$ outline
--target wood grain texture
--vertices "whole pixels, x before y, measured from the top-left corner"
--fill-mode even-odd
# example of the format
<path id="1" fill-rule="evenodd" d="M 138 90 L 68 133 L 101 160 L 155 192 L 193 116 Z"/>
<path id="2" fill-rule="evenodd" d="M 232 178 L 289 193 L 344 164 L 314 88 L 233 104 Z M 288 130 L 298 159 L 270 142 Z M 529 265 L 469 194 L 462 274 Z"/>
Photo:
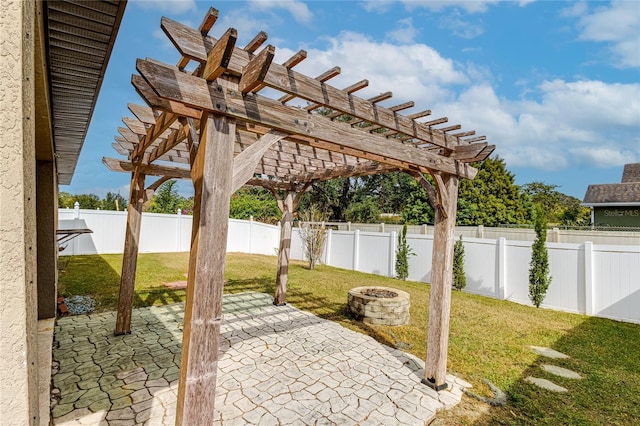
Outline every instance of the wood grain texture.
<path id="1" fill-rule="evenodd" d="M 243 95 L 238 91 L 230 90 L 214 84 L 208 84 L 203 80 L 180 72 L 170 67 L 163 66 L 144 60 L 138 60 L 136 68 L 160 97 L 185 103 L 189 106 L 201 108 L 222 113 L 235 118 L 311 139 L 310 144 L 319 140 L 325 142 L 322 147 L 328 150 L 347 153 L 372 160 L 405 168 L 421 166 L 427 169 L 441 171 L 472 179 L 478 170 L 459 162 L 406 144 L 395 142 L 376 134 L 371 134 L 352 127 L 347 124 L 331 121 L 320 115 L 310 114 L 305 111 L 256 94 Z M 178 94 L 175 87 L 184 88 Z M 388 160 L 398 160 L 395 163 Z"/>
<path id="2" fill-rule="evenodd" d="M 278 204 L 282 212 L 280 241 L 278 255 L 278 267 L 276 277 L 276 288 L 274 298 L 274 305 L 284 305 L 286 302 L 286 298 L 291 241 L 292 229 L 293 224 L 294 202 L 296 195 L 296 191 L 287 191 L 282 199 L 278 196 Z"/>
<path id="3" fill-rule="evenodd" d="M 381 106 L 376 106 L 372 103 L 347 93 L 329 85 L 320 83 L 315 79 L 296 72 L 278 64 L 272 64 L 263 82 L 267 86 L 312 102 L 312 109 L 322 105 L 376 125 L 397 131 L 436 145 L 451 148 L 458 144 L 457 138 L 418 122 L 414 122 L 410 116 L 403 116 Z M 203 63 L 206 62 L 206 53 L 215 43 L 217 39 L 210 37 L 204 37 L 196 31 L 186 26 L 164 17 L 160 24 L 181 53 Z M 252 58 L 249 52 L 235 48 L 229 67 L 229 71 L 241 76 L 247 64 Z"/>
<path id="4" fill-rule="evenodd" d="M 142 208 L 144 200 L 144 194 L 145 176 L 137 167 L 132 173 L 130 188 L 124 249 L 118 303 L 116 324 L 114 334 L 119 335 L 131 333 L 131 320 L 137 263 L 142 212 Z"/>
<path id="5" fill-rule="evenodd" d="M 252 177 L 257 166 L 266 151 L 274 144 L 288 135 L 277 131 L 273 131 L 263 136 L 233 159 L 232 193 L 236 191 L 241 187 Z"/>
<path id="6" fill-rule="evenodd" d="M 435 209 L 434 236 L 434 248 L 432 258 L 432 266 L 429 313 L 427 340 L 427 351 L 424 378 L 439 386 L 446 383 L 446 375 L 451 299 L 451 292 L 453 277 L 453 251 L 455 240 L 455 228 L 458 188 L 458 177 L 449 175 L 441 176 L 442 185 L 438 187 L 440 202 L 447 203 L 442 205 L 442 209 Z"/>
<path id="7" fill-rule="evenodd" d="M 187 298 L 185 305 L 185 315 L 179 388 L 176 415 L 176 425 L 209 425 L 214 423 L 214 407 L 218 361 L 220 325 L 222 314 L 222 298 L 224 282 L 224 268 L 226 251 L 229 207 L 231 191 L 231 175 L 233 164 L 233 143 L 235 132 L 235 120 L 220 116 L 208 116 L 201 132 L 199 146 L 193 177 L 198 199 L 198 217 L 194 219 L 194 227 L 198 229 L 192 236 L 192 245 L 189 265 Z"/>

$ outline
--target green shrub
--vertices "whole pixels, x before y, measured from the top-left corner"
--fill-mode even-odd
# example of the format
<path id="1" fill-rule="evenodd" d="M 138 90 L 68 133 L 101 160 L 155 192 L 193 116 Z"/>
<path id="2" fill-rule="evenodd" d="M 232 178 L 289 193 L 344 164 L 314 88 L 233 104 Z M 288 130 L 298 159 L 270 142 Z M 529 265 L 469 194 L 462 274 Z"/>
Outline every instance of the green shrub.
<path id="1" fill-rule="evenodd" d="M 545 212 L 539 204 L 536 208 L 535 228 L 536 238 L 532 247 L 532 255 L 529 272 L 529 295 L 530 299 L 535 306 L 539 307 L 546 295 L 546 293 L 551 281 L 551 277 L 549 267 L 548 252 L 545 244 L 546 240 L 547 224 Z"/>
<path id="2" fill-rule="evenodd" d="M 399 279 L 406 280 L 409 274 L 409 263 L 408 259 L 409 255 L 415 255 L 412 251 L 411 247 L 408 244 L 406 239 L 407 229 L 407 224 L 405 223 L 402 230 L 398 235 L 398 246 L 396 250 L 396 261 L 395 265 L 396 269 L 396 277 Z"/>
<path id="3" fill-rule="evenodd" d="M 463 290 L 466 286 L 466 278 L 464 268 L 464 248 L 462 240 L 462 236 L 460 236 L 459 240 L 457 240 L 454 246 L 453 273 L 453 283 L 454 287 L 458 290 Z"/>

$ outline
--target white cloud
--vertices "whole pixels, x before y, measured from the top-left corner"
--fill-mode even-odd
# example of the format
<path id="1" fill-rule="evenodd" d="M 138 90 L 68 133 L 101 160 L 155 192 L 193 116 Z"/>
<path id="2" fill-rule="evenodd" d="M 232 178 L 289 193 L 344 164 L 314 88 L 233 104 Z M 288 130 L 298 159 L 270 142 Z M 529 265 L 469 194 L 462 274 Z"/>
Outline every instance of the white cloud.
<path id="1" fill-rule="evenodd" d="M 640 67 L 640 3 L 636 1 L 615 1 L 609 5 L 595 9 L 591 14 L 584 9 L 574 11 L 576 15 L 582 12 L 578 25 L 581 31 L 579 38 L 583 40 L 607 43 L 616 66 L 622 68 Z"/>
<path id="2" fill-rule="evenodd" d="M 392 7 L 396 0 L 368 0 L 363 2 L 362 3 L 362 7 L 368 12 L 374 12 L 383 13 L 387 11 Z"/>
<path id="3" fill-rule="evenodd" d="M 295 68 L 309 75 L 315 76 L 335 66 L 342 67 L 342 74 L 330 81 L 335 87 L 345 87 L 367 77 L 370 83 L 369 87 L 357 93 L 363 97 L 369 97 L 392 89 L 395 97 L 387 103 L 399 103 L 409 100 L 414 100 L 425 104 L 441 99 L 451 98 L 452 94 L 448 86 L 468 83 L 468 77 L 452 60 L 444 58 L 436 51 L 427 45 L 419 44 L 398 45 L 386 42 L 378 43 L 363 35 L 350 32 L 344 32 L 329 40 L 328 48 L 324 50 L 308 49 L 308 58 Z"/>
<path id="4" fill-rule="evenodd" d="M 396 29 L 386 33 L 387 38 L 398 42 L 404 44 L 413 43 L 416 37 L 420 31 L 413 26 L 413 22 L 411 17 L 404 19 L 398 21 L 398 26 Z"/>
<path id="5" fill-rule="evenodd" d="M 477 23 L 473 23 L 467 20 L 462 19 L 461 14 L 457 11 L 455 11 L 447 16 L 442 16 L 439 22 L 439 27 L 450 31 L 457 36 L 468 39 L 474 38 L 480 35 L 485 31 L 482 25 Z"/>
<path id="6" fill-rule="evenodd" d="M 283 9 L 289 12 L 295 20 L 301 23 L 307 23 L 311 22 L 313 15 L 305 3 L 295 0 L 280 1 L 278 0 L 252 0 L 251 2 L 252 6 L 262 10 Z"/>
<path id="7" fill-rule="evenodd" d="M 155 9 L 164 12 L 171 12 L 175 14 L 179 14 L 187 12 L 192 12 L 197 10 L 197 8 L 195 0 L 130 0 L 135 4 L 145 9 Z"/>
<path id="8" fill-rule="evenodd" d="M 409 10 L 420 8 L 426 8 L 435 11 L 439 11 L 448 8 L 454 8 L 466 11 L 468 13 L 483 13 L 487 11 L 490 6 L 498 3 L 498 0 L 486 0 L 482 1 L 478 0 L 447 0 L 443 1 L 429 0 L 424 1 L 414 0 L 404 0 L 403 2 L 406 8 Z"/>
<path id="9" fill-rule="evenodd" d="M 470 87 L 453 102 L 444 102 L 435 106 L 434 110 L 445 111 L 453 122 L 462 123 L 465 128 L 470 128 L 488 136 L 489 142 L 497 145 L 497 153 L 503 157 L 510 166 L 523 166 L 539 168 L 545 170 L 556 170 L 571 166 L 587 165 L 599 167 L 618 166 L 630 162 L 640 161 L 640 84 L 609 84 L 598 81 L 583 81 L 569 82 L 555 80 L 542 83 L 535 90 L 540 100 L 511 100 L 498 98 L 492 87 L 485 85 Z"/>

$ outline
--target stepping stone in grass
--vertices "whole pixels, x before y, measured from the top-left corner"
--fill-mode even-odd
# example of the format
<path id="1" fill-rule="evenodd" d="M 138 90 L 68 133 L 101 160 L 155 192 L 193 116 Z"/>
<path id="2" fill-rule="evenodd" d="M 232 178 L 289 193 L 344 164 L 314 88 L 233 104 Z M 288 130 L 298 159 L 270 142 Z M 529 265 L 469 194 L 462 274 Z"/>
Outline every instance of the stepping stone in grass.
<path id="1" fill-rule="evenodd" d="M 539 355 L 554 359 L 562 359 L 569 358 L 569 356 L 550 348 L 544 347 L 534 346 L 530 346 L 530 347 L 533 351 Z"/>
<path id="2" fill-rule="evenodd" d="M 546 364 L 541 366 L 544 371 L 548 372 L 557 376 L 572 379 L 583 379 L 578 373 L 568 369 L 556 366 Z"/>
<path id="3" fill-rule="evenodd" d="M 529 375 L 525 380 L 543 389 L 555 392 L 562 393 L 569 392 L 566 388 L 559 386 L 550 381 L 546 379 L 540 378 L 536 378 Z"/>

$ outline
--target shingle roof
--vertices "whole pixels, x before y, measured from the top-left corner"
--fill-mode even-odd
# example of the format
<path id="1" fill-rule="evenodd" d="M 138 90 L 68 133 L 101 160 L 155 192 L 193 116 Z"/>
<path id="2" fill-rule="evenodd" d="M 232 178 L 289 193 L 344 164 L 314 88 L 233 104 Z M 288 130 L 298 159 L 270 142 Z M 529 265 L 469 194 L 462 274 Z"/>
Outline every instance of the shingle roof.
<path id="1" fill-rule="evenodd" d="M 630 164 L 626 164 L 624 167 L 622 179 L 622 183 L 634 183 L 640 182 L 640 163 L 634 163 Z"/>
<path id="2" fill-rule="evenodd" d="M 625 165 L 622 178 L 622 183 L 618 184 L 605 184 L 589 185 L 582 204 L 598 204 L 621 203 L 640 203 L 640 163 L 634 163 Z"/>

